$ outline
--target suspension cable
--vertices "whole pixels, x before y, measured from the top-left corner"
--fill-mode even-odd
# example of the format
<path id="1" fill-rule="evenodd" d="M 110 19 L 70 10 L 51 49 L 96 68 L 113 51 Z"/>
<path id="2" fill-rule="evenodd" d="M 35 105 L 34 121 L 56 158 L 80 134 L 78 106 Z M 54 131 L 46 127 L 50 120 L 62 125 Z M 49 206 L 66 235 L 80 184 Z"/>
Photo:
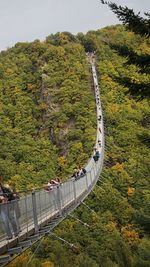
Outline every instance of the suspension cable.
<path id="1" fill-rule="evenodd" d="M 71 243 L 65 239 L 56 235 L 57 234 L 53 233 L 49 230 L 49 232 L 43 236 L 42 236 L 40 241 L 34 252 L 25 266 L 26 267 L 28 267 L 31 262 L 33 259 L 40 246 L 43 239 L 47 234 L 55 237 L 59 240 L 68 245 L 71 249 L 73 248 L 78 249 L 78 247 L 77 247 L 72 243 Z M 73 218 L 78 221 L 85 226 L 89 228 L 90 226 L 90 225 L 86 223 L 81 220 L 70 214 L 67 215 L 70 216 L 72 218 Z M 92 209 L 86 204 L 83 202 L 81 202 L 85 207 L 93 213 L 94 213 L 99 217 L 96 212 Z M 94 192 L 93 192 L 94 194 L 96 193 Z M 97 195 L 96 197 L 98 198 Z"/>
<path id="2" fill-rule="evenodd" d="M 97 212 L 92 209 L 86 204 L 83 202 L 81 202 L 85 207 L 93 213 L 99 218 L 101 217 L 97 214 Z M 97 199 L 101 200 L 99 199 L 96 195 Z M 94 194 L 95 194 L 95 193 L 94 192 Z"/>
<path id="3" fill-rule="evenodd" d="M 77 248 L 75 249 L 79 248 L 77 247 L 72 243 L 71 243 L 65 239 L 56 235 L 55 233 L 50 232 L 49 234 L 54 236 L 55 237 L 59 240 L 66 244 L 71 248 Z"/>
<path id="4" fill-rule="evenodd" d="M 88 205 L 83 202 L 81 202 L 83 205 L 87 207 L 87 210 L 88 208 L 91 212 L 96 213 L 93 209 L 91 209 Z"/>
<path id="5" fill-rule="evenodd" d="M 30 266 L 29 265 L 33 259 L 35 255 L 35 254 L 38 250 L 44 237 L 43 235 L 40 240 L 38 245 L 37 246 L 35 250 L 29 259 L 26 265 L 24 266 L 26 267 Z"/>
<path id="6" fill-rule="evenodd" d="M 99 188 L 100 190 L 105 191 L 102 187 L 96 184 L 95 186 Z M 92 192 L 94 192 L 95 193 L 93 189 Z"/>
<path id="7" fill-rule="evenodd" d="M 58 236 L 54 233 L 52 233 L 49 229 L 49 232 L 41 237 L 41 238 L 38 245 L 37 246 L 31 257 L 29 259 L 25 266 L 26 267 L 28 267 L 31 262 L 33 259 L 41 244 L 41 243 L 45 237 L 46 235 L 50 235 L 55 237 L 59 240 L 66 244 L 71 248 L 79 249 L 77 248 L 79 247 L 77 247 L 72 243 L 71 243 L 63 238 Z M 84 225 L 89 226 L 88 224 L 82 222 Z M 68 215 L 72 217 L 74 216 Z M 80 222 L 82 221 L 78 219 Z"/>
<path id="8" fill-rule="evenodd" d="M 85 226 L 89 228 L 90 226 L 90 225 L 86 223 L 72 215 L 68 214 L 68 215 L 78 221 Z"/>

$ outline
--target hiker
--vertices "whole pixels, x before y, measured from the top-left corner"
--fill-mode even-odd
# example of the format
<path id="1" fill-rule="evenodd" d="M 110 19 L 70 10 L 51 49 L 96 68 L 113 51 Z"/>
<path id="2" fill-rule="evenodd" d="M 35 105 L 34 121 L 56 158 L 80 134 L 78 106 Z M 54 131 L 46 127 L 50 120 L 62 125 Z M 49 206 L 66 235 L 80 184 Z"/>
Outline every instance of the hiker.
<path id="1" fill-rule="evenodd" d="M 48 191 L 48 192 L 52 190 L 53 189 L 53 185 L 52 185 L 50 180 L 47 184 L 47 185 L 44 186 L 44 190 Z"/>
<path id="2" fill-rule="evenodd" d="M 86 173 L 86 169 L 85 168 L 81 168 L 79 172 L 79 177 L 83 177 Z"/>
<path id="3" fill-rule="evenodd" d="M 99 128 L 99 132 L 102 133 L 101 130 L 100 126 Z"/>
<path id="4" fill-rule="evenodd" d="M 59 177 L 55 177 L 55 178 L 49 181 L 45 187 L 44 185 L 44 189 L 47 191 L 52 191 L 55 185 L 56 186 L 57 185 L 58 187 L 61 183 L 60 178 Z"/>
<path id="5" fill-rule="evenodd" d="M 102 141 L 98 140 L 98 143 L 101 148 L 101 142 Z"/>
<path id="6" fill-rule="evenodd" d="M 98 120 L 100 123 L 101 119 L 101 115 L 99 115 Z"/>
<path id="7" fill-rule="evenodd" d="M 20 231 L 20 227 L 18 221 L 18 217 L 16 210 L 16 203 L 18 200 L 16 199 L 16 195 L 11 189 L 4 186 L 3 185 L 1 181 L 0 184 L 0 216 L 2 219 L 4 229 L 6 234 L 7 234 L 7 238 L 8 240 L 13 238 L 13 233 L 15 237 L 17 237 Z M 0 176 L 0 180 L 2 181 L 3 180 L 2 176 Z"/>
<path id="8" fill-rule="evenodd" d="M 95 148 L 95 153 L 93 157 L 94 161 L 97 162 L 99 160 L 100 156 L 100 155 L 99 151 Z"/>
<path id="9" fill-rule="evenodd" d="M 76 181 L 79 177 L 79 175 L 80 169 L 75 169 L 75 171 L 71 177 L 74 177 Z"/>
<path id="10" fill-rule="evenodd" d="M 60 178 L 59 177 L 55 177 L 55 179 L 51 180 L 51 184 L 54 185 L 60 185 L 61 183 Z"/>

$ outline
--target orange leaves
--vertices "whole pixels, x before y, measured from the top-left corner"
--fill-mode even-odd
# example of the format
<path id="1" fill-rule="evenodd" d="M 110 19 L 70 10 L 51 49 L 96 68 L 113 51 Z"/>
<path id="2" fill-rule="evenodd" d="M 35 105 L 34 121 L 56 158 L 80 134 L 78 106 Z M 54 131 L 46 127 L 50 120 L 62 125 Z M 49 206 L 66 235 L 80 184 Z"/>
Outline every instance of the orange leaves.
<path id="1" fill-rule="evenodd" d="M 28 85 L 27 83 L 27 89 L 32 92 L 36 92 L 37 90 L 37 86 L 34 84 L 29 83 Z"/>
<path id="2" fill-rule="evenodd" d="M 123 164 L 120 164 L 118 163 L 112 167 L 112 170 L 119 171 L 117 172 L 122 172 L 124 169 Z"/>
<path id="3" fill-rule="evenodd" d="M 135 190 L 136 189 L 132 187 L 128 187 L 127 194 L 128 196 L 132 196 L 134 194 Z"/>
<path id="4" fill-rule="evenodd" d="M 42 263 L 41 266 L 44 267 L 54 267 L 54 263 L 53 263 L 49 261 L 46 261 Z"/>
<path id="5" fill-rule="evenodd" d="M 138 233 L 134 230 L 132 229 L 132 225 L 128 225 L 126 226 L 121 228 L 121 233 L 123 237 L 129 244 L 129 245 L 133 246 L 137 246 L 140 240 L 139 237 Z"/>
<path id="6" fill-rule="evenodd" d="M 111 104 L 107 110 L 109 113 L 117 113 L 119 111 L 120 107 L 118 104 L 112 104 L 112 106 Z"/>

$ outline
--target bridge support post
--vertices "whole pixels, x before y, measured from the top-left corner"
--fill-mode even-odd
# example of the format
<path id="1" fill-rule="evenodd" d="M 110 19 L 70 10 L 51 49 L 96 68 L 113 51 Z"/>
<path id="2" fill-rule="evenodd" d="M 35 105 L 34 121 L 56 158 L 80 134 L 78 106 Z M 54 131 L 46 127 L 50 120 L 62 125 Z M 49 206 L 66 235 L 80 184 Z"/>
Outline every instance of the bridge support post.
<path id="1" fill-rule="evenodd" d="M 59 215 L 62 216 L 62 206 L 61 195 L 61 191 L 60 186 L 57 186 L 57 199 L 58 203 Z"/>
<path id="2" fill-rule="evenodd" d="M 33 218 L 35 230 L 35 233 L 38 233 L 39 230 L 38 223 L 37 211 L 36 198 L 35 191 L 33 191 L 32 194 L 32 200 L 33 214 Z"/>
<path id="3" fill-rule="evenodd" d="M 89 173 L 90 173 L 90 180 L 91 182 L 90 187 L 92 184 L 92 178 L 91 169 Z"/>
<path id="4" fill-rule="evenodd" d="M 96 168 L 96 174 L 98 170 L 98 165 L 99 159 L 95 166 Z"/>
<path id="5" fill-rule="evenodd" d="M 97 168 L 97 164 L 96 166 L 97 163 L 95 163 L 94 167 L 93 171 L 94 169 L 94 176 L 96 176 L 97 170 L 96 172 Z"/>
<path id="6" fill-rule="evenodd" d="M 87 173 L 86 175 L 86 186 L 88 192 L 88 182 Z"/>
<path id="7" fill-rule="evenodd" d="M 76 183 L 74 179 L 73 183 L 73 187 L 74 195 L 74 200 L 76 203 Z"/>

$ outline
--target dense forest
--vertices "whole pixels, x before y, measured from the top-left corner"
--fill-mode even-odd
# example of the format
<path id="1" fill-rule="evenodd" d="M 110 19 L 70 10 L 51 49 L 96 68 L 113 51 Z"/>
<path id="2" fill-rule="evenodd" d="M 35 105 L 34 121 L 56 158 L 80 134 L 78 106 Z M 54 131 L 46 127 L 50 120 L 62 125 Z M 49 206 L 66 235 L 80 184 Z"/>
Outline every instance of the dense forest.
<path id="1" fill-rule="evenodd" d="M 43 184 L 57 175 L 64 179 L 73 173 L 74 168 L 85 163 L 91 154 L 95 142 L 96 124 L 96 113 L 94 99 L 94 94 L 91 87 L 91 78 L 86 58 L 84 49 L 80 43 L 71 41 L 72 36 L 68 34 L 61 34 L 51 39 L 49 36 L 44 44 L 36 40 L 32 43 L 18 43 L 12 48 L 0 54 L 0 80 L 1 96 L 0 94 L 1 105 L 0 109 L 1 115 L 0 133 L 1 135 L 0 169 L 5 181 L 8 182 L 18 190 L 42 186 Z"/>
<path id="2" fill-rule="evenodd" d="M 96 62 L 104 116 L 106 145 L 105 158 L 105 164 L 98 185 L 85 201 L 91 210 L 82 205 L 74 212 L 74 216 L 90 226 L 89 227 L 72 218 L 65 219 L 55 230 L 56 235 L 65 239 L 75 247 L 69 246 L 53 236 L 45 237 L 37 249 L 36 243 L 31 250 L 23 254 L 8 266 L 15 267 L 25 266 L 58 267 L 127 267 L 150 267 L 150 243 L 149 239 L 150 217 L 149 171 L 150 167 L 150 125 L 149 86 L 150 76 L 147 62 L 150 56 L 149 38 L 127 30 L 121 25 L 107 27 L 97 31 L 91 31 L 86 34 L 80 33 L 75 36 L 67 32 L 59 33 L 48 36 L 44 42 L 36 41 L 29 43 L 17 43 L 14 47 L 0 53 L 0 81 L 1 95 L 0 108 L 1 116 L 0 133 L 1 137 L 0 168 L 6 182 L 20 190 L 40 186 L 56 174 L 63 180 L 70 176 L 76 166 L 85 164 L 91 155 L 95 141 L 96 129 L 96 114 L 92 80 L 90 69 L 85 52 L 90 51 L 96 51 Z M 31 261 L 31 254 L 36 251 Z"/>

